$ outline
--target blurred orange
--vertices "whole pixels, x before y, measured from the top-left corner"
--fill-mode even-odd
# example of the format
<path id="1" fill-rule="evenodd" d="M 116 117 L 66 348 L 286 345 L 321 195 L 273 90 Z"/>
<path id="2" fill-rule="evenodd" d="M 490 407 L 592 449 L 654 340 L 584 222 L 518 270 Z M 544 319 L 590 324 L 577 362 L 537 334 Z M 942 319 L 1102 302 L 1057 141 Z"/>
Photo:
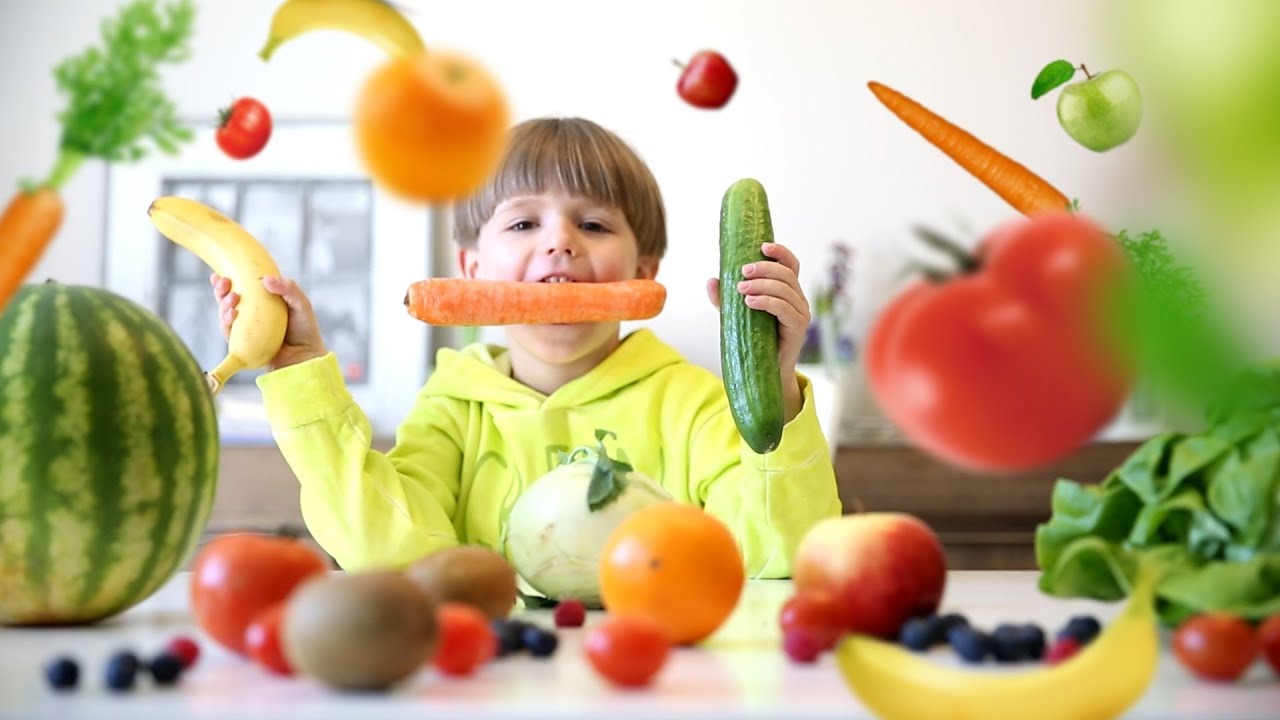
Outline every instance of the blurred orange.
<path id="1" fill-rule="evenodd" d="M 663 502 L 635 511 L 619 524 L 609 536 L 602 553 L 599 581 L 602 600 L 607 611 L 613 614 L 641 614 L 663 626 L 673 644 L 692 644 L 704 639 L 717 630 L 735 609 L 745 583 L 745 574 L 741 553 L 731 533 L 721 521 L 697 507 L 675 502 Z"/>
<path id="2" fill-rule="evenodd" d="M 354 117 L 357 148 L 374 182 L 405 199 L 425 203 L 448 202 L 474 192 L 495 169 L 505 145 L 510 116 L 507 100 L 495 77 L 478 62 L 466 56 L 442 50 L 431 50 L 426 53 L 394 58 L 369 75 L 358 97 Z"/>

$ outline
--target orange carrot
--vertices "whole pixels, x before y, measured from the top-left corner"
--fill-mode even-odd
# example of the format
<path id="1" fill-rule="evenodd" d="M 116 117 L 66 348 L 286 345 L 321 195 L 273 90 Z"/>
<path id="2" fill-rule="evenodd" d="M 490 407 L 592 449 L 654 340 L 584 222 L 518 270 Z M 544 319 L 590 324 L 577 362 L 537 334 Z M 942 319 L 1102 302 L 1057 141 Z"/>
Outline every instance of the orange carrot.
<path id="1" fill-rule="evenodd" d="M 23 283 L 27 275 L 39 260 L 61 223 L 64 212 L 63 203 L 55 191 L 46 186 L 32 191 L 20 190 L 14 195 L 0 220 L 0 311 Z"/>
<path id="2" fill-rule="evenodd" d="M 906 96 L 873 80 L 867 85 L 882 103 L 905 123 L 1020 212 L 1027 215 L 1039 213 L 1068 210 L 1070 203 L 1066 196 L 1047 182 L 1023 166 Z"/>
<path id="3" fill-rule="evenodd" d="M 411 316 L 426 323 L 439 326 L 462 325 L 476 326 L 594 322 L 648 319 L 658 314 L 665 304 L 666 288 L 656 281 L 643 279 L 608 282 L 556 283 L 478 280 L 455 278 L 429 278 L 412 283 L 405 297 L 405 304 Z"/>

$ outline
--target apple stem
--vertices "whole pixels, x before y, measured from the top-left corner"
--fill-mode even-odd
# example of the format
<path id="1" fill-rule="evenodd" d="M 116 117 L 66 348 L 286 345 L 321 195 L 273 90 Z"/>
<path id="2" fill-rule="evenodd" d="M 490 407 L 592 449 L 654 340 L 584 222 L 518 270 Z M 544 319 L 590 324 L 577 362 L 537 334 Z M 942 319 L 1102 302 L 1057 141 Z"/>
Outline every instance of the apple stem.
<path id="1" fill-rule="evenodd" d="M 672 61 L 675 66 L 682 70 L 685 70 L 685 65 L 677 59 L 673 58 Z"/>
<path id="2" fill-rule="evenodd" d="M 1081 71 L 1085 74 L 1087 79 L 1092 79 L 1093 75 L 1088 71 L 1086 66 L 1082 63 L 1079 67 Z"/>

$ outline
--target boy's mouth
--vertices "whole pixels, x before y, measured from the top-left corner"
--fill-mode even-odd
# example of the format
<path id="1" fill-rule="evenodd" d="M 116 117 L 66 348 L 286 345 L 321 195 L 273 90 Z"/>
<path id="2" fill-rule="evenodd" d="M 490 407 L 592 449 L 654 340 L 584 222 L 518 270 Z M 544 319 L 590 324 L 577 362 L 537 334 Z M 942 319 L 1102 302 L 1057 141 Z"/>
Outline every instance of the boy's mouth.
<path id="1" fill-rule="evenodd" d="M 544 278 L 539 282 L 550 283 L 562 283 L 577 282 L 576 280 L 570 277 L 562 275 L 550 275 Z"/>

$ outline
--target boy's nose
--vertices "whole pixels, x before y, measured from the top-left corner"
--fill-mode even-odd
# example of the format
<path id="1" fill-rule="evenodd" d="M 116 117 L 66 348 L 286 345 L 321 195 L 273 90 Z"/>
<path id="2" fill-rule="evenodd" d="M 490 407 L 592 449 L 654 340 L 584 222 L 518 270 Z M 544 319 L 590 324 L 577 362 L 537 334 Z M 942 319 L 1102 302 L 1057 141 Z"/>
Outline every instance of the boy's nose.
<path id="1" fill-rule="evenodd" d="M 562 253 L 572 256 L 577 256 L 579 248 L 574 227 L 565 221 L 548 227 L 547 237 L 545 243 L 545 254 L 552 255 Z"/>

